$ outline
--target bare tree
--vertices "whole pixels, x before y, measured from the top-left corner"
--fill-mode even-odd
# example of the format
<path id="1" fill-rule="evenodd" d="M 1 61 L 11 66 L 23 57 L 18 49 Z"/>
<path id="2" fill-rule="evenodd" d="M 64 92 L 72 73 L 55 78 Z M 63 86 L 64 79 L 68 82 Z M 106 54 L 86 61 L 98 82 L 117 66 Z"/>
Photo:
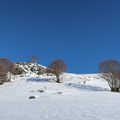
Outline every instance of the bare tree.
<path id="1" fill-rule="evenodd" d="M 4 84 L 3 83 L 5 80 L 5 76 L 7 75 L 7 71 L 3 65 L 0 65 L 0 84 Z"/>
<path id="2" fill-rule="evenodd" d="M 109 87 L 110 85 L 111 91 L 115 92 L 119 92 L 120 90 L 120 62 L 116 60 L 108 60 L 103 62 L 101 64 L 100 62 L 99 68 L 100 74 L 101 72 L 100 76 L 105 79 L 108 83 Z"/>
<path id="3" fill-rule="evenodd" d="M 31 56 L 30 58 L 30 62 L 33 63 L 38 63 L 39 61 L 39 57 L 37 56 Z"/>
<path id="4" fill-rule="evenodd" d="M 0 64 L 0 75 L 3 75 L 7 73 L 7 71 L 4 66 Z"/>
<path id="5" fill-rule="evenodd" d="M 8 80 L 5 80 L 5 75 L 6 77 L 8 73 L 8 72 L 13 73 L 14 73 L 15 67 L 14 63 L 9 60 L 10 59 L 4 58 L 0 58 L 0 75 L 2 79 L 3 77 L 4 81 L 6 81 Z M 7 79 L 7 76 L 6 78 Z M 10 79 L 9 80 L 10 82 Z"/>
<path id="6" fill-rule="evenodd" d="M 57 79 L 58 80 L 56 82 L 60 83 L 60 75 L 64 72 L 66 71 L 67 67 L 63 60 L 56 60 L 52 62 L 48 67 L 47 73 L 48 72 L 49 72 L 55 75 Z"/>

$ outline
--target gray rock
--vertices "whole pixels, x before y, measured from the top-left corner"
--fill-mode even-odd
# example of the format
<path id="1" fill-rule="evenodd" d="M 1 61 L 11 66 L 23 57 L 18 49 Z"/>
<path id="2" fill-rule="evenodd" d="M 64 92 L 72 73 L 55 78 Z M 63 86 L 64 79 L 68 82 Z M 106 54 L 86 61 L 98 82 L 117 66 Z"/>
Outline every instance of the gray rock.
<path id="1" fill-rule="evenodd" d="M 34 96 L 30 96 L 29 99 L 35 99 L 37 97 Z"/>
<path id="2" fill-rule="evenodd" d="M 43 90 L 38 90 L 37 92 L 43 93 L 45 91 Z"/>

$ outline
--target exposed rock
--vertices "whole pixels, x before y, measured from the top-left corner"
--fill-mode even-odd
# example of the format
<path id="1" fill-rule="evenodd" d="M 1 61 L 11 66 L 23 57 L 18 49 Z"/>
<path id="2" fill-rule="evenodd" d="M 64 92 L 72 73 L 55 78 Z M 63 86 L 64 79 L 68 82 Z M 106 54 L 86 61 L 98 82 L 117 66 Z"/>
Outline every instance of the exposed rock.
<path id="1" fill-rule="evenodd" d="M 35 99 L 37 97 L 34 96 L 30 96 L 29 99 Z"/>
<path id="2" fill-rule="evenodd" d="M 15 70 L 14 75 L 18 75 L 28 73 L 35 73 L 39 75 L 44 74 L 46 72 L 46 68 L 43 66 L 36 63 L 24 62 L 19 62 L 15 64 Z"/>
<path id="3" fill-rule="evenodd" d="M 37 92 L 43 93 L 45 91 L 43 90 L 38 90 Z"/>
<path id="4" fill-rule="evenodd" d="M 14 75 L 19 75 L 25 73 L 24 69 L 18 64 L 15 64 L 15 68 Z"/>
<path id="5" fill-rule="evenodd" d="M 57 94 L 62 94 L 61 90 L 60 92 L 57 92 Z"/>
<path id="6" fill-rule="evenodd" d="M 3 84 L 3 82 L 9 82 L 11 78 L 11 75 L 13 74 L 14 75 L 20 75 L 18 76 L 22 77 L 26 76 L 30 74 L 35 74 L 36 76 L 39 75 L 44 74 L 46 71 L 46 67 L 43 66 L 36 63 L 24 62 L 18 62 L 14 64 L 14 72 L 13 70 L 12 74 L 9 72 L 10 71 L 4 72 L 1 68 L 0 77 L 0 84 Z"/>
<path id="7" fill-rule="evenodd" d="M 72 85 L 72 83 L 67 84 L 70 85 Z"/>

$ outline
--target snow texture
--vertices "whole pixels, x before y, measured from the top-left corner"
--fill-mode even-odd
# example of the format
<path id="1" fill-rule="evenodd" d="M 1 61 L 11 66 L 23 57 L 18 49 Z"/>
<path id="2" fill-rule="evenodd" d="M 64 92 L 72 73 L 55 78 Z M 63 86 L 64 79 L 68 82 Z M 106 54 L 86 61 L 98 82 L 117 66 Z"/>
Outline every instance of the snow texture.
<path id="1" fill-rule="evenodd" d="M 108 84 L 103 79 L 99 78 L 99 75 L 95 74 L 78 75 L 65 73 L 62 77 L 63 79 L 63 83 L 57 83 L 53 81 L 56 78 L 53 76 L 42 75 L 38 76 L 34 74 L 27 74 L 27 75 L 23 77 L 17 76 L 12 76 L 12 82 L 8 83 L 4 83 L 4 84 L 0 86 L 0 120 L 119 120 L 120 118 L 120 93 L 116 93 L 110 92 L 110 90 Z M 29 99 L 30 96 L 34 96 L 34 99 Z"/>

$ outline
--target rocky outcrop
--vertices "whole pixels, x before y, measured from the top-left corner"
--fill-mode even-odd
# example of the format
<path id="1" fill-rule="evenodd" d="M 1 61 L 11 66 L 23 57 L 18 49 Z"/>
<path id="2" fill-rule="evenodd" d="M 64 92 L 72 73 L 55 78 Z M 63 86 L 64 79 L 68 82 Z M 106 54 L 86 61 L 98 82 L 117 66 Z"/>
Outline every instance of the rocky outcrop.
<path id="1" fill-rule="evenodd" d="M 14 75 L 18 75 L 28 73 L 35 73 L 39 75 L 44 74 L 46 71 L 46 67 L 43 66 L 36 63 L 24 62 L 19 62 L 15 64 L 15 68 Z"/>
<path id="2" fill-rule="evenodd" d="M 3 72 L 2 68 L 1 70 L 0 79 L 0 84 L 3 84 L 4 82 L 8 82 L 12 79 L 11 78 L 12 73 L 13 75 L 17 75 L 26 76 L 28 74 L 32 74 L 33 73 L 37 75 L 40 75 L 46 73 L 46 70 L 47 68 L 43 66 L 36 63 L 32 63 L 28 62 L 30 63 L 26 62 L 17 62 L 19 63 L 15 63 L 14 66 L 14 72 L 10 73 L 9 71 L 7 72 Z"/>

